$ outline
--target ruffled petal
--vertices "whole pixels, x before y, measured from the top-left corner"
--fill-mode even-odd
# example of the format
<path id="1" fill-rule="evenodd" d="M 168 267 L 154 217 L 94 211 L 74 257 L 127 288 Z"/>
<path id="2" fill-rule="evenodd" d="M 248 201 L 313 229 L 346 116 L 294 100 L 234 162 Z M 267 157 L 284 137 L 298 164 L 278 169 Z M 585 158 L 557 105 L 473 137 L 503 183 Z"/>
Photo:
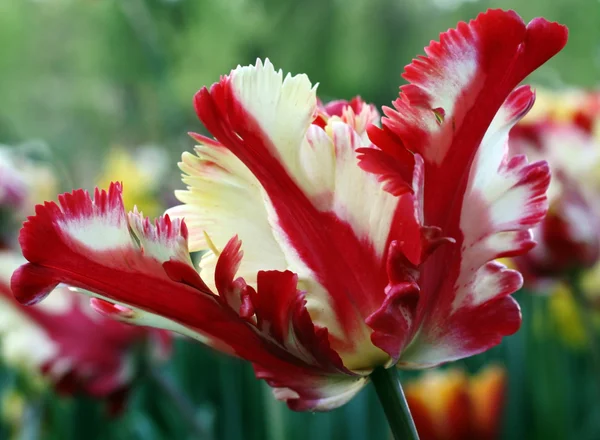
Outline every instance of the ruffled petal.
<path id="1" fill-rule="evenodd" d="M 399 200 L 384 191 L 374 175 L 366 173 L 357 166 L 356 150 L 364 145 L 364 141 L 354 129 L 338 117 L 332 117 L 321 126 L 312 123 L 317 106 L 315 90 L 304 75 L 283 77 L 268 61 L 263 64 L 259 61 L 256 66 L 239 68 L 210 88 L 198 92 L 195 103 L 199 118 L 216 138 L 213 143 L 225 146 L 245 165 L 260 183 L 271 231 L 285 257 L 286 267 L 270 267 L 279 270 L 288 269 L 298 274 L 300 284 L 307 293 L 307 306 L 316 324 L 329 329 L 331 342 L 349 368 L 358 369 L 388 362 L 386 356 L 371 343 L 371 331 L 363 321 L 382 304 L 387 279 L 385 263 L 390 231 Z"/>
<path id="2" fill-rule="evenodd" d="M 597 119 L 598 109 L 594 110 L 594 101 L 598 99 L 596 94 L 570 91 L 555 94 L 541 93 L 542 102 L 536 101 L 535 110 L 510 131 L 510 149 L 516 153 L 525 153 L 530 157 L 538 157 L 548 161 L 553 175 L 548 193 L 550 209 L 543 222 L 534 231 L 534 236 L 538 244 L 531 252 L 516 259 L 517 266 L 523 273 L 529 289 L 542 290 L 562 275 L 575 268 L 591 267 L 597 260 L 600 252 L 600 206 L 597 194 L 600 187 L 597 170 L 600 163 L 600 149 L 593 133 L 593 121 Z"/>
<path id="3" fill-rule="evenodd" d="M 263 379 L 272 387 L 275 398 L 287 402 L 289 408 L 295 411 L 328 411 L 339 407 L 351 400 L 369 381 L 366 377 L 359 376 L 354 378 L 347 376 L 336 376 L 316 375 L 312 376 L 300 375 L 293 371 L 281 371 L 275 376 L 268 369 L 264 370 L 255 366 L 255 371 L 258 378 Z"/>
<path id="4" fill-rule="evenodd" d="M 348 394 L 364 381 L 344 367 L 337 353 L 330 347 L 327 330 L 314 326 L 307 311 L 304 293 L 297 289 L 297 276 L 290 272 L 259 272 L 256 290 L 236 275 L 242 257 L 240 240 L 235 237 L 226 244 L 216 265 L 215 280 L 220 295 L 213 294 L 195 270 L 189 258 L 185 223 L 164 217 L 152 223 L 136 212 L 124 214 L 120 184 L 112 184 L 108 192 L 96 190 L 93 199 L 82 190 L 60 196 L 59 204 L 49 203 L 36 207 L 36 214 L 25 223 L 20 239 L 24 254 L 29 261 L 12 275 L 12 289 L 18 299 L 30 304 L 40 300 L 59 282 L 71 285 L 94 297 L 92 306 L 104 315 L 128 323 L 169 329 L 195 338 L 225 352 L 247 359 L 255 365 L 259 377 L 264 377 L 277 388 L 288 388 L 294 392 L 278 394 L 292 407 L 303 409 L 328 409 L 337 402 L 343 403 L 345 399 L 334 397 Z"/>
<path id="5" fill-rule="evenodd" d="M 549 183 L 549 172 L 546 163 L 528 164 L 523 156 L 509 157 L 506 143 L 509 129 L 531 108 L 534 96 L 528 88 L 513 89 L 525 76 L 559 51 L 566 42 L 566 27 L 535 18 L 527 27 L 514 11 L 491 10 L 443 34 L 425 50 L 427 55 L 414 60 L 402 76 L 411 83 L 401 87 L 401 95 L 394 103 L 394 109 L 385 108 L 382 129 L 371 129 L 369 133 L 378 149 L 361 149 L 361 167 L 377 174 L 388 190 L 403 199 L 412 197 L 419 204 L 420 224 L 425 228 L 433 228 L 425 236 L 442 238 L 447 237 L 455 243 L 437 247 L 418 266 L 419 299 L 408 348 L 404 336 L 398 338 L 402 365 L 417 367 L 434 365 L 484 351 L 518 329 L 520 321 L 518 305 L 507 296 L 521 286 L 521 275 L 492 261 L 498 257 L 525 253 L 534 245 L 529 230 L 543 218 L 547 208 L 545 193 Z M 419 157 L 423 160 L 424 185 L 420 194 L 412 170 L 419 166 Z"/>
<path id="6" fill-rule="evenodd" d="M 548 213 L 543 222 L 533 231 L 534 237 L 538 243 L 532 251 L 515 259 L 518 269 L 523 272 L 528 287 L 541 289 L 545 282 L 558 277 L 572 270 L 580 268 L 590 268 L 597 262 L 600 255 L 600 238 L 598 234 L 600 227 L 599 211 L 592 207 L 581 188 L 563 178 L 563 186 L 560 195 L 553 200 Z"/>
<path id="7" fill-rule="evenodd" d="M 526 26 L 515 11 L 490 10 L 468 23 L 459 23 L 458 27 L 441 34 L 439 42 L 432 42 L 425 50 L 427 56 L 421 56 L 408 65 L 403 76 L 410 84 L 402 86 L 400 96 L 394 103 L 394 109 L 384 107 L 383 134 L 374 129 L 373 134 L 385 139 L 372 139 L 382 152 L 373 154 L 384 157 L 398 169 L 405 169 L 411 157 L 402 150 L 420 154 L 428 165 L 427 180 L 439 190 L 430 196 L 436 203 L 424 207 L 431 221 L 441 220 L 454 200 L 450 195 L 461 192 L 457 184 L 466 177 L 478 147 L 496 113 L 510 92 L 530 73 L 558 52 L 566 44 L 567 32 L 565 27 L 538 17 Z M 411 173 L 399 173 L 396 180 L 410 184 Z"/>
<path id="8" fill-rule="evenodd" d="M 183 180 L 189 187 L 184 191 L 176 191 L 176 197 L 185 204 L 168 209 L 167 214 L 173 218 L 184 219 L 189 231 L 189 251 L 213 250 L 204 256 L 200 263 L 203 278 L 211 288 L 219 252 L 224 248 L 232 235 L 237 235 L 244 244 L 245 257 L 241 263 L 237 273 L 250 284 L 255 286 L 258 271 L 267 269 L 286 270 L 287 264 L 284 255 L 274 237 L 267 216 L 264 198 L 259 182 L 236 156 L 223 146 L 199 135 L 193 134 L 194 138 L 201 143 L 195 147 L 195 154 L 184 153 L 179 165 L 184 174 Z"/>
<path id="9" fill-rule="evenodd" d="M 534 96 L 529 88 L 524 87 L 513 91 L 490 126 L 475 157 L 464 195 L 459 223 L 460 231 L 456 245 L 445 246 L 422 266 L 422 282 L 424 301 L 421 310 L 423 320 L 416 336 L 402 356 L 402 362 L 410 366 L 435 364 L 475 354 L 499 343 L 502 337 L 518 331 L 521 317 L 518 304 L 508 296 L 522 286 L 522 275 L 493 260 L 523 254 L 535 246 L 530 229 L 542 220 L 548 208 L 546 194 L 550 179 L 549 168 L 545 162 L 528 163 L 524 156 L 508 156 L 508 132 L 533 103 Z M 443 283 L 435 287 L 426 278 L 431 273 L 447 274 Z"/>
<path id="10" fill-rule="evenodd" d="M 24 255 L 29 261 L 12 275 L 12 288 L 16 298 L 27 305 L 38 302 L 60 282 L 91 292 L 100 299 L 120 304 L 130 309 L 121 319 L 134 324 L 149 325 L 178 331 L 206 342 L 213 342 L 226 351 L 237 351 L 222 339 L 227 339 L 227 327 L 222 323 L 231 321 L 249 341 L 249 346 L 259 337 L 241 323 L 234 311 L 221 305 L 219 298 L 210 291 L 193 267 L 187 251 L 186 230 L 184 223 L 170 221 L 168 217 L 160 218 L 154 225 L 136 213 L 126 215 L 122 204 L 120 184 L 112 184 L 108 192 L 97 190 L 93 199 L 82 190 L 60 196 L 59 204 L 48 203 L 36 206 L 36 216 L 29 218 L 21 231 L 20 240 Z M 244 349 L 244 343 L 241 339 L 237 345 Z"/>
<path id="11" fill-rule="evenodd" d="M 126 214 L 123 205 L 120 184 L 111 184 L 109 191 L 96 190 L 93 200 L 83 189 L 59 196 L 59 204 L 49 202 L 36 206 L 36 215 L 28 218 L 21 232 L 19 239 L 25 258 L 30 262 L 17 269 L 12 277 L 12 288 L 16 298 L 24 304 L 38 303 L 61 282 L 93 293 L 100 298 L 122 302 L 140 311 L 129 318 L 130 322 L 145 321 L 155 311 L 160 310 L 165 319 L 157 327 L 171 327 L 167 323 L 174 318 L 173 325 L 181 321 L 183 328 L 196 321 L 195 310 L 204 308 L 204 303 L 213 304 L 212 295 L 192 267 L 187 248 L 185 224 L 177 220 L 173 222 L 167 217 L 161 218 L 153 225 L 138 212 Z M 169 272 L 179 272 L 183 280 L 173 281 Z M 182 292 L 170 298 L 170 291 Z M 179 312 L 187 309 L 183 320 Z"/>

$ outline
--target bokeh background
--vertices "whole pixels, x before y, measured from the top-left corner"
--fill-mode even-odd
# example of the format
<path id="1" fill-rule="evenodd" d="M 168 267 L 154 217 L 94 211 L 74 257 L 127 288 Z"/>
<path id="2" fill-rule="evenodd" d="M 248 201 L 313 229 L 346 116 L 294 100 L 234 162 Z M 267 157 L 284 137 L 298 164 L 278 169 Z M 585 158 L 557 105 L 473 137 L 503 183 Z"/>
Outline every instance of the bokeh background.
<path id="1" fill-rule="evenodd" d="M 395 99 L 403 67 L 440 33 L 490 7 L 513 8 L 527 21 L 540 15 L 570 27 L 570 40 L 565 50 L 534 74 L 527 82 L 551 88 L 571 86 L 593 88 L 600 81 L 600 2 L 596 0 L 459 1 L 449 0 L 0 0 L 0 143 L 14 146 L 51 164 L 56 171 L 60 191 L 103 184 L 111 178 L 125 181 L 125 192 L 153 187 L 146 211 L 157 211 L 173 202 L 172 190 L 182 188 L 176 163 L 182 152 L 191 150 L 193 142 L 185 133 L 203 130 L 193 111 L 192 96 L 199 88 L 212 83 L 235 66 L 266 57 L 285 71 L 307 73 L 313 82 L 318 82 L 321 99 L 361 97 L 380 106 Z M 456 364 L 473 373 L 492 361 L 507 367 L 508 391 L 503 411 L 501 439 L 600 439 L 600 391 L 575 311 L 570 315 L 545 296 L 521 292 L 516 295 L 524 310 L 523 329 L 489 352 Z M 254 378 L 250 366 L 179 338 L 172 359 L 161 367 L 163 375 L 192 400 L 206 439 L 388 439 L 387 424 L 372 389 L 365 390 L 345 407 L 326 414 L 298 414 L 272 399 L 269 388 Z M 87 397 L 58 397 L 49 389 L 33 401 L 13 368 L 0 371 L 0 439 L 196 439 L 183 416 L 152 380 L 141 377 L 122 416 L 109 418 L 103 405 Z M 416 375 L 402 373 L 406 381 Z"/>

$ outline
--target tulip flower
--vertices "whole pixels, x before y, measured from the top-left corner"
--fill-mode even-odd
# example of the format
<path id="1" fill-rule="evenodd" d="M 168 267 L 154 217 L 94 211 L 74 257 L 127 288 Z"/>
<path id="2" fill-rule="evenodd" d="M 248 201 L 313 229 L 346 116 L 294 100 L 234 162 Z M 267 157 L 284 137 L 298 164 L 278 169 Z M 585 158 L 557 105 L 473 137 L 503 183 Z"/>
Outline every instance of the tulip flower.
<path id="1" fill-rule="evenodd" d="M 150 338 L 156 339 L 156 346 L 163 356 L 169 347 L 169 338 L 162 332 L 124 324 L 105 317 L 95 312 L 83 295 L 75 293 L 65 286 L 56 288 L 49 300 L 32 307 L 25 307 L 16 301 L 9 288 L 10 275 L 23 261 L 22 257 L 4 250 L 0 254 L 0 334 L 2 359 L 8 365 L 15 367 L 33 377 L 44 376 L 59 393 L 68 394 L 79 392 L 106 400 L 112 413 L 119 412 L 137 372 L 135 367 L 134 346 Z"/>
<path id="2" fill-rule="evenodd" d="M 600 92 L 569 91 L 557 93 L 547 93 L 535 112 L 515 127 L 510 136 L 510 150 L 547 159 L 553 170 L 554 176 L 549 192 L 550 209 L 546 218 L 533 232 L 539 244 L 531 253 L 515 258 L 515 263 L 524 273 L 528 287 L 533 291 L 551 292 L 550 309 L 562 337 L 573 346 L 584 344 L 590 348 L 597 376 L 600 377 L 600 342 L 598 338 L 593 310 L 594 296 L 593 267 L 599 265 L 600 247 L 600 181 L 597 174 L 600 169 Z"/>
<path id="3" fill-rule="evenodd" d="M 516 260 L 518 265 L 525 273 L 531 287 L 542 289 L 548 285 L 548 281 L 556 280 L 570 271 L 592 267 L 597 262 L 600 255 L 600 182 L 598 175 L 600 163 L 600 94 L 575 91 L 557 93 L 544 92 L 540 103 L 536 104 L 533 114 L 527 117 L 511 131 L 511 150 L 533 157 L 544 157 L 555 174 L 549 192 L 550 209 L 546 219 L 534 230 L 534 235 L 539 244 L 532 252 Z"/>
<path id="4" fill-rule="evenodd" d="M 429 371 L 417 379 L 405 384 L 406 397 L 417 427 L 421 440 L 493 440 L 499 437 L 506 387 L 506 373 L 504 369 L 496 365 L 486 367 L 473 376 L 469 376 L 459 369 L 454 369 L 439 371 Z"/>
<path id="5" fill-rule="evenodd" d="M 174 330 L 253 363 L 256 374 L 274 388 L 275 396 L 296 410 L 330 410 L 348 401 L 370 378 L 389 378 L 391 367 L 424 368 L 483 352 L 520 328 L 520 308 L 510 295 L 521 286 L 521 275 L 497 262 L 497 258 L 525 253 L 534 245 L 530 231 L 545 215 L 549 172 L 546 162 L 528 163 L 524 156 L 508 156 L 507 132 L 533 105 L 534 93 L 529 87 L 515 88 L 523 78 L 559 51 L 567 41 L 566 27 L 537 18 L 526 26 L 516 12 L 492 10 L 445 33 L 406 69 L 399 99 L 383 111 L 382 128 L 369 123 L 373 112 L 360 103 L 329 111 L 317 102 L 316 89 L 305 75 L 285 76 L 267 61 L 238 68 L 195 95 L 195 110 L 211 137 L 196 134 L 195 154 L 185 153 L 180 164 L 188 189 L 176 194 L 183 203 L 152 223 L 136 210 L 126 214 L 119 182 L 91 196 L 81 190 L 59 196 L 59 202 L 38 206 L 21 231 L 20 241 L 27 263 L 14 273 L 11 284 L 16 297 L 25 304 L 39 303 L 59 282 L 87 290 L 96 309 L 122 321 Z M 196 270 L 188 252 L 210 249 Z"/>

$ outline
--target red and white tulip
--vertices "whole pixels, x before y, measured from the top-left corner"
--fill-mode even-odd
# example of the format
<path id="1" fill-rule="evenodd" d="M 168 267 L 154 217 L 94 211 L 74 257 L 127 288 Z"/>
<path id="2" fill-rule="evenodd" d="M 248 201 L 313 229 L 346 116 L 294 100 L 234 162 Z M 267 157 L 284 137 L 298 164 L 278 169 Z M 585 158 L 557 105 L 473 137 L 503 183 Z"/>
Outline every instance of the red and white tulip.
<path id="1" fill-rule="evenodd" d="M 547 217 L 533 232 L 539 245 L 531 252 L 515 261 L 532 282 L 531 286 L 544 286 L 548 280 L 556 279 L 571 270 L 592 267 L 600 256 L 600 181 L 597 174 L 600 167 L 600 93 L 588 93 L 580 91 L 568 91 L 557 93 L 545 92 L 533 112 L 511 131 L 510 144 L 512 151 L 524 153 L 531 157 L 542 157 L 548 161 L 553 171 L 552 183 L 548 192 L 550 207 Z"/>
<path id="2" fill-rule="evenodd" d="M 377 128 L 374 109 L 359 101 L 321 106 L 315 88 L 305 75 L 285 76 L 267 61 L 236 69 L 194 97 L 197 114 L 212 137 L 197 135 L 195 153 L 184 153 L 181 165 L 187 190 L 176 193 L 182 204 L 152 223 L 136 211 L 126 214 L 118 182 L 91 197 L 81 190 L 59 196 L 59 203 L 46 203 L 25 223 L 19 240 L 28 263 L 15 272 L 11 283 L 16 298 L 29 305 L 41 300 L 60 282 L 91 292 L 95 308 L 121 321 L 175 330 L 252 363 L 258 376 L 275 388 L 275 395 L 295 410 L 328 410 L 343 404 L 362 388 L 375 366 L 423 368 L 483 352 L 520 327 L 520 309 L 510 295 L 521 286 L 521 275 L 494 261 L 499 257 L 520 255 L 533 247 L 530 230 L 545 216 L 549 171 L 545 162 L 528 163 L 524 156 L 508 156 L 508 131 L 532 106 L 535 94 L 527 87 L 514 88 L 530 73 L 565 46 L 566 28 L 539 18 L 526 25 L 516 13 L 492 10 L 445 33 L 405 69 L 408 82 Z M 188 253 L 208 249 L 197 270 Z"/>
<path id="3" fill-rule="evenodd" d="M 65 286 L 58 287 L 47 300 L 32 307 L 26 307 L 15 300 L 9 286 L 10 274 L 25 262 L 20 255 L 4 250 L 0 255 L 0 334 L 3 362 L 35 376 L 42 374 L 59 392 L 68 394 L 78 392 L 107 400 L 111 411 L 119 411 L 137 373 L 134 357 L 134 347 L 151 337 L 158 354 L 166 354 L 170 339 L 164 332 L 125 324 L 109 319 L 94 311 L 88 298 Z"/>

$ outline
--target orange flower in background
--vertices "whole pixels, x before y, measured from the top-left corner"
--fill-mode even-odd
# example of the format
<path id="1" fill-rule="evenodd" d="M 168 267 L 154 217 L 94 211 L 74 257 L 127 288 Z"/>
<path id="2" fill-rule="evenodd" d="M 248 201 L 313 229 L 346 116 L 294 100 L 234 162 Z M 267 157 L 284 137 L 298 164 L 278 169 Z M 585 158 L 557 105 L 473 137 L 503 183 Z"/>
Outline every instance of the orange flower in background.
<path id="1" fill-rule="evenodd" d="M 506 373 L 503 367 L 492 365 L 481 370 L 476 375 L 470 376 L 460 369 L 428 371 L 417 379 L 404 384 L 406 397 L 421 440 L 494 440 L 499 436 L 506 389 Z"/>

